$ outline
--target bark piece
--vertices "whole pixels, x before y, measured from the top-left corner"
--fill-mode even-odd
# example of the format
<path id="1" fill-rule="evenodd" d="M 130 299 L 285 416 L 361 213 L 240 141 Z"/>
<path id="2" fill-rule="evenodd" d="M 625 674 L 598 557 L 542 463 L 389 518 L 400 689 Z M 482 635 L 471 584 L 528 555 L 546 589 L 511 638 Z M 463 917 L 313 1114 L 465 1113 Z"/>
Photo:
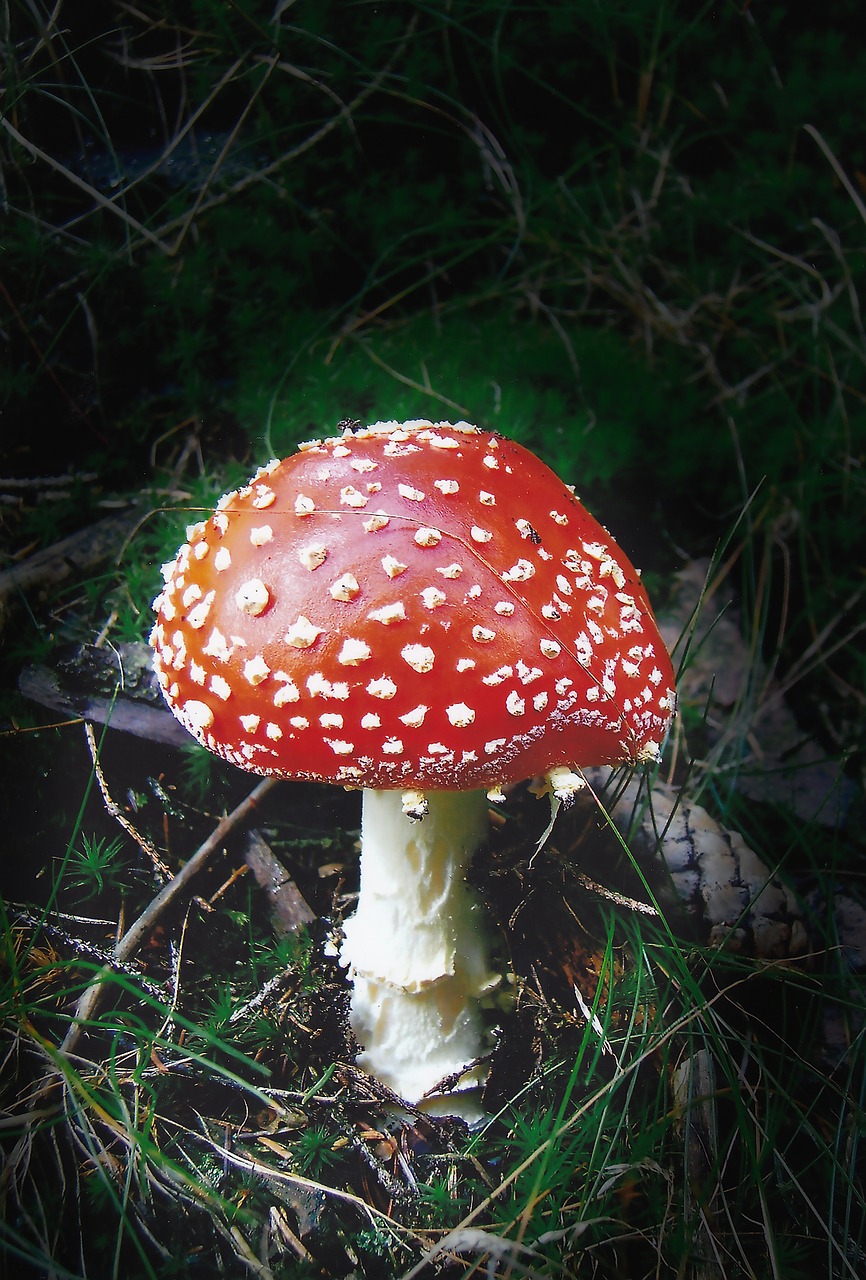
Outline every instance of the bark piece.
<path id="1" fill-rule="evenodd" d="M 24 697 L 63 715 L 97 722 L 151 741 L 174 747 L 187 747 L 192 743 L 189 735 L 165 707 L 153 674 L 149 645 L 139 642 L 100 648 L 90 645 L 77 645 L 59 649 L 53 666 L 26 667 L 19 676 L 19 689 Z"/>
<path id="2" fill-rule="evenodd" d="M 317 917 L 286 870 L 276 857 L 258 831 L 253 830 L 248 834 L 244 857 L 258 884 L 266 892 L 272 921 L 276 934 L 284 936 L 297 932 L 304 926 L 313 922 Z"/>

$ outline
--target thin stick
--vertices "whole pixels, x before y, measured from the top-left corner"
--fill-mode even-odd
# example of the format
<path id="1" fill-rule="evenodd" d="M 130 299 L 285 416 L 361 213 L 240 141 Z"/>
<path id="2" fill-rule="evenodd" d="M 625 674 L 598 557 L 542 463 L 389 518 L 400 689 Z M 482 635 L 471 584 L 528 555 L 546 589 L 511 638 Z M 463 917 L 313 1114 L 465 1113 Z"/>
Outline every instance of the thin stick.
<path id="1" fill-rule="evenodd" d="M 249 818 L 262 800 L 277 783 L 277 779 L 265 777 L 234 810 L 221 820 L 209 837 L 181 869 L 151 901 L 147 907 L 116 944 L 112 959 L 115 964 L 127 961 L 135 952 L 163 912 L 188 884 L 202 869 L 232 831 Z M 93 1016 L 104 989 L 105 980 L 113 970 L 106 965 L 82 994 L 68 1031 L 60 1047 L 60 1052 L 67 1055 L 72 1053 L 88 1020 Z"/>
<path id="2" fill-rule="evenodd" d="M 49 920 L 38 917 L 25 906 L 8 905 L 13 906 L 15 921 L 19 921 L 35 930 L 41 930 L 86 958 L 97 961 L 113 972 L 122 973 L 139 981 L 148 993 L 158 999 L 165 999 L 165 992 L 158 984 L 147 981 L 132 967 L 118 963 L 114 958 L 113 953 L 73 934 Z M 82 919 L 82 923 L 92 924 L 94 922 Z"/>
<path id="3" fill-rule="evenodd" d="M 155 870 L 164 883 L 172 878 L 170 871 L 151 842 L 137 830 L 110 795 L 98 757 L 98 750 L 92 725 L 86 721 L 85 730 L 96 779 L 105 806 L 108 812 L 132 838 L 150 859 Z"/>
<path id="4" fill-rule="evenodd" d="M 600 884 L 582 873 L 577 873 L 576 878 L 582 887 L 595 895 L 620 906 L 645 915 L 658 918 L 659 914 L 658 910 L 652 906 L 639 900 L 623 895 Z"/>

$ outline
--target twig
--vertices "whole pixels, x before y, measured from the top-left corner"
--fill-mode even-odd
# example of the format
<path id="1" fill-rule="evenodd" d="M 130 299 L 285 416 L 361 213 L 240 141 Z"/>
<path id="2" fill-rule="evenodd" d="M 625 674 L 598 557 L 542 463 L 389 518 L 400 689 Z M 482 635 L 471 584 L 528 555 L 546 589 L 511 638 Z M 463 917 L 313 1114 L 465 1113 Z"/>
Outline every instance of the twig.
<path id="1" fill-rule="evenodd" d="M 233 1011 L 229 1018 L 229 1023 L 234 1024 L 256 1011 L 270 999 L 291 976 L 290 970 L 284 970 L 267 981 L 261 989 L 250 999 Z"/>
<path id="2" fill-rule="evenodd" d="M 47 490 L 66 488 L 75 483 L 83 484 L 90 483 L 99 479 L 99 472 L 70 472 L 59 475 L 28 477 L 14 477 L 8 476 L 0 478 L 0 490 L 30 490 L 34 489 Z"/>
<path id="3" fill-rule="evenodd" d="M 188 884 L 202 869 L 228 836 L 254 812 L 261 801 L 279 780 L 265 777 L 253 790 L 230 814 L 223 818 L 208 838 L 168 884 L 155 896 L 147 907 L 116 944 L 112 959 L 115 964 L 128 961 L 164 911 Z M 72 1054 L 88 1021 L 94 1014 L 111 969 L 106 965 L 81 995 L 68 1031 L 60 1047 L 60 1052 L 66 1055 Z"/>
<path id="4" fill-rule="evenodd" d="M 88 721 L 84 726 L 96 780 L 107 811 L 132 838 L 150 859 L 157 873 L 165 884 L 171 877 L 171 872 L 151 842 L 144 836 L 139 833 L 110 795 L 98 757 L 98 750 L 92 725 Z"/>
<path id="5" fill-rule="evenodd" d="M 161 986 L 144 978 L 140 972 L 131 966 L 120 963 L 106 949 L 75 935 L 49 919 L 36 915 L 24 905 L 15 907 L 15 919 L 28 927 L 43 931 L 65 946 L 91 960 L 99 962 L 112 972 L 123 974 L 136 980 L 149 994 L 158 999 L 164 999 L 165 991 Z M 81 920 L 82 923 L 93 924 L 91 920 Z"/>
<path id="6" fill-rule="evenodd" d="M 658 917 L 659 913 L 656 908 L 642 901 L 623 895 L 600 884 L 582 873 L 577 873 L 576 878 L 580 886 L 597 896 L 617 905 L 651 917 Z"/>

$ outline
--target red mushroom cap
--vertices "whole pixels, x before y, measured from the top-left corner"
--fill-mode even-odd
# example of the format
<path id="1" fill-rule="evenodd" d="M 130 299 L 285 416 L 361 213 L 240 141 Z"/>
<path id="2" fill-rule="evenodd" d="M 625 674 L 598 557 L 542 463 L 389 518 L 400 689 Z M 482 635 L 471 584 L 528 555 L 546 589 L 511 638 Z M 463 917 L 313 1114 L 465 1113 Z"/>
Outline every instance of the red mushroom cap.
<path id="1" fill-rule="evenodd" d="M 151 638 L 158 678 L 171 711 L 210 750 L 253 772 L 368 787 L 466 789 L 519 780 L 561 765 L 578 766 L 653 758 L 666 732 L 673 709 L 673 671 L 637 573 L 617 545 L 550 469 L 518 444 L 466 424 L 383 423 L 301 446 L 299 453 L 262 468 L 245 487 L 222 498 L 210 520 L 191 526 L 176 559 L 164 568 L 166 586 L 154 604 L 158 617 Z"/>

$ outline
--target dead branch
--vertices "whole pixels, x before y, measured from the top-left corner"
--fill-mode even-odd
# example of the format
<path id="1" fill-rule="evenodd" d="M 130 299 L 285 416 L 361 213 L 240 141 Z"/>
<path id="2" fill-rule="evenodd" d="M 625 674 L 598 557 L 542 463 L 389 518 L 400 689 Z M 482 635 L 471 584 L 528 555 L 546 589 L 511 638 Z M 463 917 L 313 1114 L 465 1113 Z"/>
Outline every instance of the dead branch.
<path id="1" fill-rule="evenodd" d="M 223 818 L 208 838 L 174 877 L 154 898 L 115 946 L 112 959 L 113 964 L 122 964 L 130 959 L 167 907 L 174 902 L 189 883 L 205 866 L 209 860 L 231 834 L 254 813 L 261 801 L 277 783 L 278 779 L 264 778 L 230 814 Z M 73 1052 L 88 1022 L 95 1012 L 111 969 L 105 966 L 81 995 L 68 1031 L 60 1047 L 60 1052 L 68 1056 Z"/>
<path id="2" fill-rule="evenodd" d="M 170 871 L 150 840 L 140 834 L 111 796 L 98 757 L 98 751 L 91 723 L 85 723 L 85 732 L 96 779 L 106 810 L 132 838 L 135 842 L 150 859 L 159 878 L 164 882 L 170 878 Z"/>
<path id="3" fill-rule="evenodd" d="M 52 589 L 72 578 L 79 579 L 96 565 L 111 556 L 133 529 L 140 518 L 140 510 L 136 507 L 118 515 L 109 516 L 33 554 L 0 572 L 0 632 L 4 627 L 17 597 L 29 591 Z"/>

